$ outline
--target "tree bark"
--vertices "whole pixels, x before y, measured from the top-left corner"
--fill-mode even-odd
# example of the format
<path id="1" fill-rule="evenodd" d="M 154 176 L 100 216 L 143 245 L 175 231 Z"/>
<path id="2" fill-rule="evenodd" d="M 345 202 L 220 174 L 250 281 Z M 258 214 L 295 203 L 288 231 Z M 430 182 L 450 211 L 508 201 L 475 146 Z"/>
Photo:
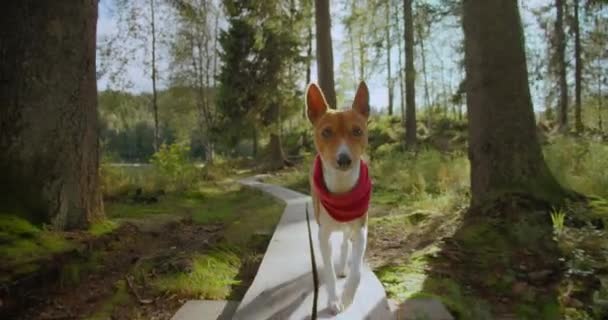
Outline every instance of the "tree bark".
<path id="1" fill-rule="evenodd" d="M 415 80 L 414 57 L 414 31 L 412 5 L 413 0 L 404 0 L 404 37 L 406 60 L 405 80 L 406 106 L 406 133 L 405 139 L 406 145 L 409 148 L 413 147 L 416 143 L 416 117 L 415 94 Z"/>
<path id="2" fill-rule="evenodd" d="M 218 46 L 219 34 L 219 21 L 220 13 L 216 11 L 215 15 L 214 36 L 214 41 L 213 62 L 213 85 L 214 89 L 217 89 L 217 81 L 218 71 L 217 64 L 219 48 Z"/>
<path id="3" fill-rule="evenodd" d="M 418 34 L 418 35 L 420 47 L 420 51 L 422 66 L 422 71 L 424 80 L 424 91 L 425 103 L 425 107 L 430 107 L 429 87 L 428 84 L 428 77 L 426 65 L 426 55 L 424 43 L 424 38 L 422 34 L 422 30 L 420 28 Z"/>
<path id="4" fill-rule="evenodd" d="M 57 229 L 87 228 L 89 222 L 103 217 L 103 207 L 98 184 L 99 157 L 96 78 L 96 40 L 97 0 L 63 1 L 45 1 L 23 0 L 3 2 L 0 9 L 0 114 L 0 211 L 21 213 L 33 221 L 48 224 Z"/>
<path id="5" fill-rule="evenodd" d="M 401 42 L 403 38 L 401 37 L 400 32 L 400 27 L 399 10 L 394 10 L 395 16 L 394 14 L 395 23 L 397 30 L 397 36 L 398 42 L 397 40 L 398 52 L 398 61 L 399 83 L 400 104 L 401 118 L 401 123 L 405 128 L 405 105 L 404 82 L 403 75 L 402 52 L 402 47 Z"/>
<path id="6" fill-rule="evenodd" d="M 603 107 L 603 102 L 602 81 L 602 76 L 601 71 L 598 75 L 598 84 L 597 82 L 598 88 L 598 127 L 600 132 L 603 132 L 603 119 L 602 115 Z M 598 70 L 601 70 L 601 63 L 599 63 L 599 58 L 598 60 Z"/>
<path id="7" fill-rule="evenodd" d="M 312 55 L 312 49 L 313 45 L 312 44 L 313 36 L 312 25 L 312 21 L 309 20 L 307 29 L 308 33 L 307 40 L 307 52 L 306 75 L 306 85 L 307 85 L 311 82 L 311 78 L 312 68 L 311 69 L 313 56 Z M 303 119 L 307 120 L 307 113 L 305 104 L 302 104 L 302 115 Z M 308 7 L 312 9 L 312 6 Z"/>
<path id="8" fill-rule="evenodd" d="M 253 140 L 252 151 L 253 158 L 256 158 L 258 154 L 258 137 L 257 130 L 254 126 L 253 130 L 252 135 Z"/>
<path id="9" fill-rule="evenodd" d="M 582 104 L 581 92 L 582 88 L 582 72 L 581 49 L 580 29 L 579 10 L 579 0 L 574 0 L 574 24 L 575 50 L 574 54 L 575 64 L 575 125 L 576 131 L 580 133 L 583 129 L 581 104 Z"/>
<path id="10" fill-rule="evenodd" d="M 279 104 L 274 103 L 272 106 L 272 112 L 274 119 L 273 124 L 270 129 L 270 140 L 268 146 L 268 151 L 269 159 L 268 164 L 270 170 L 277 170 L 283 168 L 286 162 L 286 157 L 282 147 L 281 137 L 280 130 L 280 108 Z"/>
<path id="11" fill-rule="evenodd" d="M 154 115 L 154 150 L 158 152 L 160 139 L 159 132 L 158 108 L 157 99 L 157 91 L 156 84 L 157 80 L 156 57 L 156 39 L 155 16 L 155 0 L 149 0 L 150 9 L 151 37 L 151 71 L 152 89 L 153 95 L 152 100 L 152 104 Z"/>
<path id="12" fill-rule="evenodd" d="M 528 83 L 528 75 L 524 50 L 524 37 L 517 2 L 509 0 L 463 0 L 463 23 L 465 38 L 465 56 L 466 82 L 469 130 L 469 157 L 471 164 L 471 183 L 472 205 L 479 205 L 507 193 L 521 192 L 545 199 L 564 195 L 564 191 L 554 178 L 545 163 L 537 137 L 533 110 Z"/>
<path id="13" fill-rule="evenodd" d="M 555 26 L 555 38 L 556 60 L 558 71 L 559 91 L 558 114 L 558 123 L 560 131 L 565 132 L 568 126 L 568 99 L 567 76 L 565 58 L 565 53 L 566 45 L 564 28 L 563 24 L 564 8 L 563 0 L 555 0 L 556 11 L 557 11 Z"/>
<path id="14" fill-rule="evenodd" d="M 333 64 L 333 54 L 331 34 L 331 25 L 329 0 L 315 0 L 315 11 L 317 63 L 318 67 L 318 78 L 319 84 L 324 94 L 329 107 L 335 109 L 336 107 L 336 97 Z"/>
<path id="15" fill-rule="evenodd" d="M 393 82 L 391 72 L 391 47 L 392 49 L 390 33 L 391 22 L 390 24 L 391 18 L 390 14 L 391 10 L 390 5 L 391 0 L 386 0 L 386 25 L 385 27 L 387 51 L 386 53 L 387 57 L 387 75 L 388 97 L 388 112 L 389 116 L 393 116 Z"/>

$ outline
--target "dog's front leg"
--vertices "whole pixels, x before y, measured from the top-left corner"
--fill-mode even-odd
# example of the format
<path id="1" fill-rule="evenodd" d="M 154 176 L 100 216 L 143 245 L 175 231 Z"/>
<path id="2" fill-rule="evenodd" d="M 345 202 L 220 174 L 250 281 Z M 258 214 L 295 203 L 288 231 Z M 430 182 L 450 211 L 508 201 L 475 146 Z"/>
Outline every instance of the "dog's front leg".
<path id="1" fill-rule="evenodd" d="M 333 265 L 332 252 L 332 246 L 330 242 L 330 238 L 331 232 L 328 227 L 321 225 L 319 228 L 319 242 L 321 250 L 323 262 L 323 267 L 324 281 L 327 288 L 329 308 L 335 315 L 343 310 L 343 306 L 338 297 L 336 291 L 336 276 Z"/>
<path id="2" fill-rule="evenodd" d="M 347 263 L 349 248 L 350 237 L 350 232 L 348 231 L 344 231 L 343 236 L 341 247 L 340 256 L 338 263 L 336 272 L 338 277 L 342 278 L 346 277 L 347 273 Z"/>
<path id="3" fill-rule="evenodd" d="M 351 271 L 346 283 L 342 300 L 344 306 L 348 307 L 353 301 L 357 289 L 360 283 L 364 256 L 366 248 L 367 238 L 367 225 L 363 225 L 360 227 L 353 231 L 353 245 L 351 265 Z"/>

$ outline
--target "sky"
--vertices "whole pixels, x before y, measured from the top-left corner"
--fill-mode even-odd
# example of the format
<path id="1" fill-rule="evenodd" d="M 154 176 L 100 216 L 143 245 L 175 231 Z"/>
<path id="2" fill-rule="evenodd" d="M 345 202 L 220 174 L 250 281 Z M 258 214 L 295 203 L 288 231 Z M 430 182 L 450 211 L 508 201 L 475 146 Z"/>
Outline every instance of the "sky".
<path id="1" fill-rule="evenodd" d="M 427 61 L 427 74 L 430 85 L 436 92 L 440 91 L 441 83 L 445 82 L 448 88 L 456 89 L 462 78 L 461 68 L 457 64 L 457 60 L 461 58 L 454 49 L 462 37 L 461 30 L 455 21 L 447 21 L 434 25 L 430 37 L 425 41 Z M 332 23 L 332 35 L 334 58 L 334 71 L 336 79 L 339 75 L 341 63 L 345 58 L 345 49 L 346 32 L 340 21 L 341 10 L 342 5 L 336 1 L 331 1 Z M 118 33 L 113 0 L 101 0 L 99 6 L 98 30 L 97 35 L 99 41 Z M 381 69 L 370 78 L 366 79 L 370 92 L 370 104 L 375 108 L 384 109 L 388 103 L 385 68 Z M 544 37 L 535 19 L 529 9 L 520 9 L 525 28 L 527 45 L 542 51 L 545 45 Z M 142 68 L 132 65 L 126 68 L 126 77 L 133 85 L 129 90 L 133 92 L 150 92 L 152 86 L 151 81 Z M 416 88 L 417 92 L 416 97 L 419 106 L 424 102 L 423 87 L 423 80 L 420 68 L 420 61 L 415 62 L 418 73 Z M 543 102 L 540 92 L 541 88 L 533 83 L 531 87 L 535 108 L 539 109 Z M 533 8 L 546 4 L 549 0 L 520 0 L 520 7 Z M 110 83 L 108 77 L 101 77 L 98 81 L 99 90 L 109 89 Z M 392 51 L 393 70 L 397 70 L 397 49 L 395 45 Z M 396 85 L 394 105 L 397 110 L 400 102 L 398 87 Z M 317 80 L 316 65 L 313 61 L 312 82 Z M 160 61 L 159 70 L 166 70 L 168 67 L 166 61 Z M 341 108 L 351 101 L 347 99 L 343 101 L 337 101 Z M 345 93 L 345 97 L 352 97 L 355 93 L 351 90 Z M 302 73 L 302 89 L 306 85 Z M 143 50 L 138 50 L 136 54 L 144 55 Z M 160 88 L 166 87 L 161 78 Z M 420 59 L 417 53 L 417 60 Z"/>

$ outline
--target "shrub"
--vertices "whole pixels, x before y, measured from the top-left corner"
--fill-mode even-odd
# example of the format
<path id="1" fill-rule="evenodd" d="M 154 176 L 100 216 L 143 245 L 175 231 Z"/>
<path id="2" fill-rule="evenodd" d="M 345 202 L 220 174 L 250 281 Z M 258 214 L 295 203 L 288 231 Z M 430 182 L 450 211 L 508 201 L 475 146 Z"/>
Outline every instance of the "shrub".
<path id="1" fill-rule="evenodd" d="M 189 158 L 190 148 L 189 146 L 182 144 L 177 144 L 167 145 L 163 144 L 157 152 L 152 157 L 151 162 L 159 175 L 159 180 L 166 182 L 166 189 L 182 191 L 185 190 L 193 184 L 196 178 L 196 168 Z"/>

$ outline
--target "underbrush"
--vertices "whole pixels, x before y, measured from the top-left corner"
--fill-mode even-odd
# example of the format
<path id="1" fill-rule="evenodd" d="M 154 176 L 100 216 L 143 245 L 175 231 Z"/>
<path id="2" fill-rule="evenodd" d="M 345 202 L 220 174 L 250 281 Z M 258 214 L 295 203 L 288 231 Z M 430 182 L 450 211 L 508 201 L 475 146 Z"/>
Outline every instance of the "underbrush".
<path id="1" fill-rule="evenodd" d="M 559 136 L 551 138 L 553 139 L 544 149 L 545 158 L 551 170 L 561 184 L 575 191 L 585 195 L 593 195 L 608 198 L 608 144 L 587 139 Z"/>

